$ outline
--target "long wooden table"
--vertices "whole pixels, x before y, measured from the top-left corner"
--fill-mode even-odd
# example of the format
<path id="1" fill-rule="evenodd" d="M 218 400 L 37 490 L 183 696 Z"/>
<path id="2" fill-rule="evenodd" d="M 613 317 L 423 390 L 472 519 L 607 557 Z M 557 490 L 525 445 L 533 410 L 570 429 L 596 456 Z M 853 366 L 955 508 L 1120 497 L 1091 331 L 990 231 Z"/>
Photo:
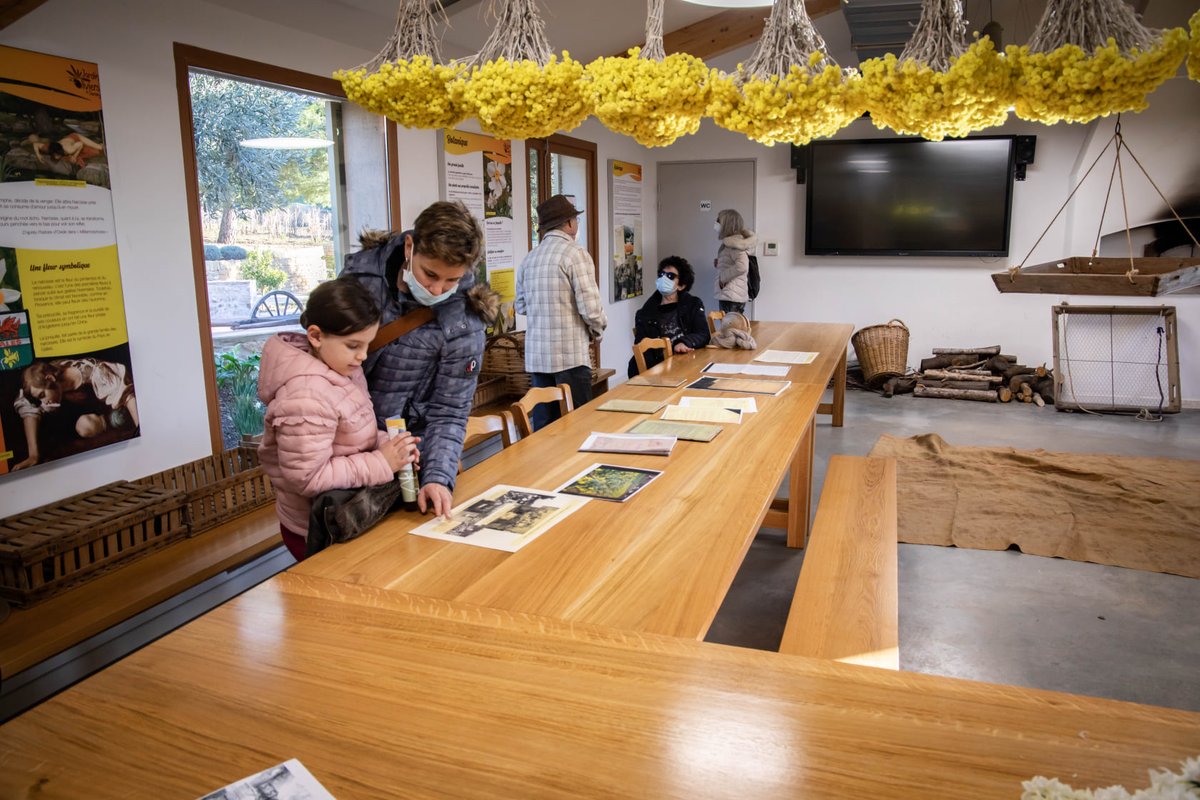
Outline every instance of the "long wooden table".
<path id="1" fill-rule="evenodd" d="M 663 474 L 625 504 L 595 500 L 514 554 L 406 534 L 425 520 L 415 513 L 395 513 L 362 539 L 334 547 L 304 562 L 293 570 L 301 574 L 489 607 L 636 631 L 702 639 L 715 615 L 753 537 L 771 508 L 777 487 L 790 469 L 789 538 L 802 543 L 809 524 L 814 419 L 824 388 L 843 361 L 852 325 L 834 324 L 755 323 L 759 352 L 768 348 L 819 352 L 815 363 L 790 368 L 791 385 L 780 396 L 758 396 L 758 413 L 746 415 L 741 425 L 729 425 L 710 443 L 679 441 L 670 457 L 580 453 L 577 449 L 591 431 L 624 431 L 648 416 L 599 411 L 599 405 L 613 398 L 651 399 L 674 402 L 683 394 L 720 396 L 710 392 L 623 384 L 461 475 L 455 495 L 459 503 L 499 483 L 550 491 L 595 462 L 663 470 Z M 709 348 L 675 358 L 649 372 L 692 380 L 711 361 L 747 363 L 755 352 Z"/>
<path id="2" fill-rule="evenodd" d="M 0 728 L 0 797 L 48 800 L 108 797 L 188 800 L 289 758 L 299 758 L 338 799 L 624 797 L 649 798 L 1018 798 L 1021 781 L 1042 773 L 1081 786 L 1146 785 L 1146 768 L 1168 766 L 1200 751 L 1200 714 L 837 663 L 564 622 L 284 573 Z"/>

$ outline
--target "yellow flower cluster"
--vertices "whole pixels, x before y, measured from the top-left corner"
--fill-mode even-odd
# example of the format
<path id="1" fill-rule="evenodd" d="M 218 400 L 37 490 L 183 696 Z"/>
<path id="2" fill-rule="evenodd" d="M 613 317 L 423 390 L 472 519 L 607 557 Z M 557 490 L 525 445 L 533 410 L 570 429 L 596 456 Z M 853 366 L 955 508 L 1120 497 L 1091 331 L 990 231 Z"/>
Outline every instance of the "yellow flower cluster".
<path id="1" fill-rule="evenodd" d="M 824 56 L 814 51 L 807 68 L 793 64 L 787 75 L 748 79 L 739 87 L 731 74 L 713 77 L 713 94 L 708 113 L 718 125 L 729 130 L 742 133 L 752 140 L 769 145 L 782 142 L 804 144 L 816 138 L 831 136 L 862 114 L 862 105 L 853 80 L 847 80 L 838 67 L 830 65 L 819 71 L 815 69 Z"/>
<path id="2" fill-rule="evenodd" d="M 475 67 L 465 79 L 449 86 L 454 100 L 477 118 L 483 132 L 504 138 L 524 139 L 546 137 L 557 131 L 569 131 L 578 126 L 592 111 L 590 91 L 584 78 L 584 67 L 564 52 L 561 60 L 555 55 L 544 67 L 529 59 L 514 63 L 501 58 Z"/>
<path id="3" fill-rule="evenodd" d="M 880 129 L 887 127 L 901 134 L 918 135 L 937 142 L 946 137 L 963 137 L 975 131 L 1002 124 L 1008 116 L 1008 109 L 1012 102 L 1010 73 L 1001 54 L 997 53 L 990 39 L 985 37 L 974 42 L 963 55 L 954 60 L 947 72 L 938 72 L 926 65 L 912 60 L 898 61 L 894 54 L 866 60 L 860 66 L 862 78 L 858 85 L 860 94 L 874 124 Z"/>
<path id="4" fill-rule="evenodd" d="M 363 70 L 340 70 L 332 76 L 340 81 L 348 99 L 374 112 L 385 116 L 406 127 L 417 128 L 452 127 L 466 117 L 467 113 L 450 95 L 449 86 L 459 79 L 459 70 L 453 66 L 435 65 L 429 56 L 416 56 L 406 61 L 386 62 L 375 72 L 369 75 Z"/>
<path id="5" fill-rule="evenodd" d="M 1190 41 L 1190 46 L 1188 58 L 1188 71 L 1189 77 L 1193 80 L 1200 81 L 1200 9 L 1190 19 L 1189 25 L 1191 34 Z"/>
<path id="6" fill-rule="evenodd" d="M 1124 56 L 1112 38 L 1090 56 L 1074 45 L 1065 45 L 1047 53 L 1030 53 L 1027 47 L 1009 46 L 1006 50 L 1007 59 L 1013 72 L 1016 114 L 1023 119 L 1051 124 L 1060 121 L 1084 123 L 1099 117 L 1125 111 L 1141 111 L 1147 107 L 1147 95 L 1176 72 L 1187 52 L 1188 40 L 1186 31 L 1178 28 L 1164 31 L 1158 46 L 1144 52 L 1136 51 Z"/>
<path id="7" fill-rule="evenodd" d="M 709 85 L 710 69 L 697 57 L 682 53 L 668 55 L 662 60 L 639 58 L 640 48 L 632 48 L 628 57 L 608 57 L 596 59 L 585 68 L 594 94 L 594 115 L 610 130 L 631 137 L 646 147 L 668 146 L 680 136 L 695 133 L 707 108 L 711 92 Z"/>

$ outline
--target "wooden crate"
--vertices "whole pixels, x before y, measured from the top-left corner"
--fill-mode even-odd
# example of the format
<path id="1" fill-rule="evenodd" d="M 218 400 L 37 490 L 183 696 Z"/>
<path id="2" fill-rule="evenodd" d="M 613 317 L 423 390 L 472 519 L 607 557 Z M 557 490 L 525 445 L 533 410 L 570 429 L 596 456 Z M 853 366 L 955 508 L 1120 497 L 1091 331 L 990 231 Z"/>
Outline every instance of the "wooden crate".
<path id="1" fill-rule="evenodd" d="M 186 493 L 185 519 L 189 529 L 189 536 L 203 532 L 273 501 L 274 493 L 269 479 L 259 461 L 257 447 L 241 446 L 227 450 L 222 453 L 193 461 L 137 480 L 138 484 L 151 485 Z"/>
<path id="2" fill-rule="evenodd" d="M 183 493 L 154 486 L 120 481 L 0 520 L 0 597 L 18 606 L 26 606 L 55 595 L 187 535 L 183 508 L 187 498 Z"/>

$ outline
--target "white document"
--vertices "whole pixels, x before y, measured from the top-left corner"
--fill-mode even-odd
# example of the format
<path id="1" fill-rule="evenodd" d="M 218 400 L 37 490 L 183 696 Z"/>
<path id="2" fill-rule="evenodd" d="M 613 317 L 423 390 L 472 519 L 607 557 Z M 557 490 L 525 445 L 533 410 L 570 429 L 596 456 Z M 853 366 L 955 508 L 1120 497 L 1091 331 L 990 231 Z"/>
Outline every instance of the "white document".
<path id="1" fill-rule="evenodd" d="M 768 350 L 755 356 L 754 361 L 771 362 L 798 365 L 811 364 L 819 354 L 815 352 L 788 351 L 778 350 Z"/>
<path id="2" fill-rule="evenodd" d="M 741 424 L 742 410 L 722 407 L 717 407 L 670 405 L 663 411 L 662 419 L 678 421 Z"/>
<path id="3" fill-rule="evenodd" d="M 592 432 L 580 447 L 580 451 L 656 455 L 668 456 L 677 442 L 676 437 L 625 433 L 614 433 Z"/>
<path id="4" fill-rule="evenodd" d="M 784 366 L 749 364 L 714 363 L 703 371 L 712 374 L 719 374 L 734 375 L 738 374 L 767 376 L 772 377 L 787 377 L 790 367 Z"/>
<path id="5" fill-rule="evenodd" d="M 708 397 L 684 396 L 679 399 L 679 405 L 686 407 L 700 407 L 738 409 L 745 413 L 757 413 L 756 401 L 754 397 L 739 397 L 735 398 L 721 397 Z"/>
<path id="6" fill-rule="evenodd" d="M 453 509 L 451 518 L 437 517 L 410 531 L 410 533 L 431 538 L 512 552 L 517 551 L 587 503 L 585 498 L 532 489 L 502 485 L 497 485 Z"/>
<path id="7" fill-rule="evenodd" d="M 324 788 L 298 760 L 292 759 L 203 796 L 198 800 L 256 800 L 267 797 L 277 798 L 281 800 L 335 800 L 334 796 Z"/>

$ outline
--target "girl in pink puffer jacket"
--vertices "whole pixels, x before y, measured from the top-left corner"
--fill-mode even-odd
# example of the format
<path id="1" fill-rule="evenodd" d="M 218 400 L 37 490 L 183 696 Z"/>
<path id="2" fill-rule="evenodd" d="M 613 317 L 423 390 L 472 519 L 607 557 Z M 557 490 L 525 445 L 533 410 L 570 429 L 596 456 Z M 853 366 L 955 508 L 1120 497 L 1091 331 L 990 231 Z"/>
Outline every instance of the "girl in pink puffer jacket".
<path id="1" fill-rule="evenodd" d="M 269 338 L 264 348 L 259 371 L 259 397 L 266 406 L 264 437 L 259 449 L 260 459 L 274 486 L 282 539 L 297 560 L 304 559 L 311 497 L 331 489 L 350 489 L 390 482 L 400 468 L 417 460 L 417 438 L 405 433 L 391 439 L 376 427 L 374 412 L 361 366 L 379 326 L 380 311 L 370 292 L 355 279 L 337 279 L 322 284 L 313 291 L 300 321 L 306 333 L 281 333 Z"/>

